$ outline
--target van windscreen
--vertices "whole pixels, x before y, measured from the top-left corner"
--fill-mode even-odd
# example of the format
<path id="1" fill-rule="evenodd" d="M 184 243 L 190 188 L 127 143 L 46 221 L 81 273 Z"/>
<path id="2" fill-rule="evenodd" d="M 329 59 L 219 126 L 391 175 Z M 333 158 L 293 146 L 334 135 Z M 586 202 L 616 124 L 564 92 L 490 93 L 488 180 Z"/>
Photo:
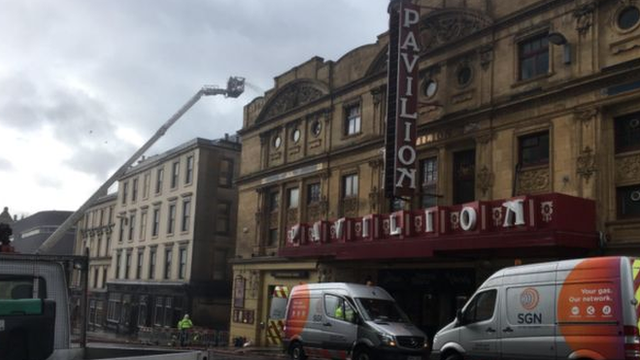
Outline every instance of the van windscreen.
<path id="1" fill-rule="evenodd" d="M 355 298 L 359 306 L 362 310 L 364 319 L 370 321 L 395 322 L 410 322 L 408 318 L 394 301 L 366 298 Z"/>

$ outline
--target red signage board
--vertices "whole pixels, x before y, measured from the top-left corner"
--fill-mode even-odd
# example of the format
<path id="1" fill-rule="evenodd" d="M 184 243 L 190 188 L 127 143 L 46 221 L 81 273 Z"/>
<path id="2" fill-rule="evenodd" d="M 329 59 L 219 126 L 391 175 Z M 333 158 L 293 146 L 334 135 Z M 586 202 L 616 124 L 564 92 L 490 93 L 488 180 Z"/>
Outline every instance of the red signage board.
<path id="1" fill-rule="evenodd" d="M 280 251 L 282 256 L 327 256 L 343 254 L 348 257 L 367 256 L 375 253 L 382 257 L 418 257 L 433 256 L 434 251 L 492 249 L 507 248 L 511 249 L 544 246 L 592 248 L 596 245 L 595 204 L 592 200 L 554 193 L 542 195 L 522 196 L 503 200 L 479 201 L 453 206 L 439 206 L 426 209 L 396 212 L 389 214 L 371 214 L 360 217 L 338 219 L 334 221 L 321 221 L 311 224 L 298 224 L 288 230 L 286 247 Z M 382 250 L 376 252 L 377 247 Z"/>
<path id="2" fill-rule="evenodd" d="M 400 1 L 399 6 L 391 5 L 390 10 L 390 28 L 388 86 L 388 105 L 385 162 L 385 191 L 388 197 L 409 197 L 413 195 L 416 187 L 416 125 L 418 114 L 418 63 L 420 50 L 418 43 L 420 11 L 418 6 L 406 1 Z"/>

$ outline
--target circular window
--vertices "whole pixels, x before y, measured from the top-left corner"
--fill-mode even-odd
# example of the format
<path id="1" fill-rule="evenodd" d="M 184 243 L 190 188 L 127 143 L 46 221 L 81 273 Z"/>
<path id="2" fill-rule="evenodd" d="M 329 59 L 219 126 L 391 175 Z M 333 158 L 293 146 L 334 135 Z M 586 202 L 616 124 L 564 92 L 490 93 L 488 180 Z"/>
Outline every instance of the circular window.
<path id="1" fill-rule="evenodd" d="M 437 91 L 438 87 L 437 83 L 434 79 L 429 79 L 425 82 L 423 91 L 425 96 L 429 98 L 433 97 Z"/>
<path id="2" fill-rule="evenodd" d="M 292 141 L 295 143 L 297 143 L 300 139 L 301 134 L 299 129 L 296 128 L 292 133 L 291 136 Z"/>
<path id="3" fill-rule="evenodd" d="M 274 139 L 273 144 L 274 148 L 277 149 L 281 146 L 282 140 L 280 136 L 276 136 Z"/>
<path id="4" fill-rule="evenodd" d="M 632 128 L 637 128 L 640 124 L 640 119 L 635 118 L 630 120 L 629 125 Z"/>
<path id="5" fill-rule="evenodd" d="M 635 202 L 636 202 L 640 201 L 640 191 L 632 191 L 630 195 L 630 199 Z"/>
<path id="6" fill-rule="evenodd" d="M 459 86 L 465 86 L 469 84 L 471 80 L 472 74 L 471 68 L 467 66 L 463 66 L 458 70 L 457 75 L 457 81 Z"/>
<path id="7" fill-rule="evenodd" d="M 618 15 L 617 20 L 617 24 L 620 29 L 624 30 L 628 30 L 632 28 L 637 25 L 640 20 L 640 10 L 634 6 L 630 6 L 623 9 Z"/>
<path id="8" fill-rule="evenodd" d="M 316 120 L 316 121 L 313 122 L 311 126 L 311 131 L 314 136 L 318 136 L 321 132 L 322 128 L 322 126 L 321 122 Z"/>

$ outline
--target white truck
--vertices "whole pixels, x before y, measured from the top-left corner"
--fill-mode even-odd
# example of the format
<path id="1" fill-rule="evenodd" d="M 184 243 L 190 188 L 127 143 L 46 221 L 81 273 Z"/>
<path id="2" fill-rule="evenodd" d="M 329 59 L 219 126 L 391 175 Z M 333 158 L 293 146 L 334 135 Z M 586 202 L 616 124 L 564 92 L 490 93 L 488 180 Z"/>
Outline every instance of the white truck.
<path id="1" fill-rule="evenodd" d="M 170 349 L 162 349 L 109 346 L 86 346 L 86 337 L 82 336 L 80 345 L 72 344 L 71 339 L 67 278 L 71 269 L 81 267 L 87 260 L 82 257 L 67 257 L 35 255 L 9 254 L 0 253 L 0 360 L 71 360 L 120 358 L 146 360 L 205 360 L 210 357 L 207 351 L 177 351 Z"/>

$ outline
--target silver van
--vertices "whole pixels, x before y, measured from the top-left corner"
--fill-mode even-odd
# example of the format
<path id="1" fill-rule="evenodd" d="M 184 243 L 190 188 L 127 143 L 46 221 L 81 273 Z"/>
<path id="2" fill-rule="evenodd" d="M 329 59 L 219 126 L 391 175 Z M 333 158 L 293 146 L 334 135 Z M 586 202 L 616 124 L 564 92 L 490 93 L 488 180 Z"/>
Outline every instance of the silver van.
<path id="1" fill-rule="evenodd" d="M 334 359 L 345 359 L 349 357 L 355 360 L 384 359 L 421 360 L 428 356 L 428 343 L 426 335 L 410 322 L 408 318 L 388 293 L 380 287 L 345 283 L 320 283 L 300 285 L 293 288 L 289 297 L 286 312 L 283 344 L 284 350 L 295 360 L 300 360 L 308 357 Z"/>
<path id="2" fill-rule="evenodd" d="M 431 360 L 492 359 L 528 359 L 635 360 L 640 359 L 640 340 L 638 326 L 640 287 L 640 260 L 626 257 L 603 257 L 553 262 L 507 268 L 496 272 L 481 286 L 458 314 L 455 320 L 439 331 L 434 338 Z"/>

